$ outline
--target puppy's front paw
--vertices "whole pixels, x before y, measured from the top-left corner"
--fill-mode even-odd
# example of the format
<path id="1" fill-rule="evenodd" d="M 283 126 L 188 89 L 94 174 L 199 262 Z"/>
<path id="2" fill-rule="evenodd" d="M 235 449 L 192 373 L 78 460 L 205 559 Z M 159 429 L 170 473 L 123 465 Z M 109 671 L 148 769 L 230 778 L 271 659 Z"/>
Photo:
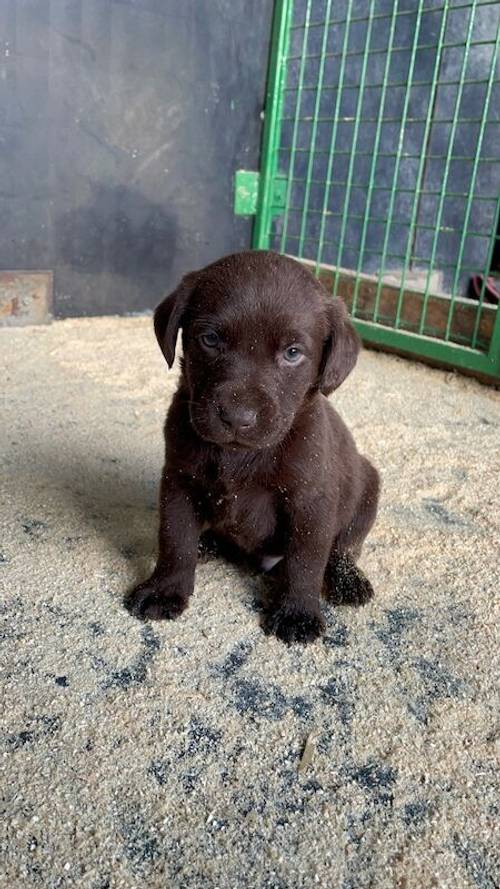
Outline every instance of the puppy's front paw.
<path id="1" fill-rule="evenodd" d="M 132 615 L 140 619 L 163 620 L 174 620 L 187 608 L 187 599 L 176 593 L 169 595 L 156 579 L 150 578 L 149 580 L 137 586 L 129 593 L 125 601 L 125 606 Z"/>
<path id="2" fill-rule="evenodd" d="M 373 587 L 368 579 L 348 554 L 342 554 L 333 563 L 328 566 L 326 574 L 326 597 L 331 604 L 336 605 L 363 606 L 374 597 Z"/>
<path id="3" fill-rule="evenodd" d="M 267 633 L 275 634 L 279 639 L 288 644 L 295 642 L 304 643 L 313 642 L 323 633 L 325 626 L 322 617 L 313 613 L 289 608 L 291 607 L 283 606 L 269 616 L 265 628 Z"/>

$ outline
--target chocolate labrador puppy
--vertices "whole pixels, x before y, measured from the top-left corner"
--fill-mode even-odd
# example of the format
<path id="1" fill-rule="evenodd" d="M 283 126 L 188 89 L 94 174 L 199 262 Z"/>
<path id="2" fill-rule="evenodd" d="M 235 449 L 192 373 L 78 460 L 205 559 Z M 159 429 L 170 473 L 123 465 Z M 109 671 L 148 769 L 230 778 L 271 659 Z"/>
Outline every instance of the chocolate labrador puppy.
<path id="1" fill-rule="evenodd" d="M 155 311 L 155 333 L 169 367 L 173 365 L 177 333 L 182 328 L 183 355 L 181 379 L 165 422 L 166 461 L 161 484 L 158 562 L 150 578 L 132 591 L 127 600 L 127 608 L 139 618 L 174 619 L 185 610 L 193 590 L 199 538 L 206 527 L 259 560 L 264 570 L 275 566 L 280 574 L 279 595 L 265 627 L 286 642 L 315 640 L 324 628 L 319 598 L 322 592 L 335 604 L 363 605 L 373 594 L 372 587 L 355 562 L 376 515 L 379 485 L 378 471 L 357 450 L 352 436 L 326 397 L 340 385 L 355 365 L 360 343 L 342 302 L 332 298 L 307 269 L 290 258 L 262 250 L 230 255 L 199 271 L 188 274 Z"/>

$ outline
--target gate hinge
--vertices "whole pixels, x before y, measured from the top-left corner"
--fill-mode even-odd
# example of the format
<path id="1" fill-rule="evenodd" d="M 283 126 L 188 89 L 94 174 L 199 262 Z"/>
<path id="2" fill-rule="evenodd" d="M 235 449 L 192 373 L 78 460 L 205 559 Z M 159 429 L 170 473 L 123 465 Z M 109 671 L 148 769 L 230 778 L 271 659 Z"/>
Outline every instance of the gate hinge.
<path id="1" fill-rule="evenodd" d="M 284 210 L 286 205 L 287 185 L 287 179 L 283 176 L 276 176 L 273 181 L 272 187 L 271 204 L 270 211 L 272 215 L 279 215 Z"/>
<path id="2" fill-rule="evenodd" d="M 256 171 L 238 170 L 235 174 L 234 209 L 235 215 L 244 216 L 256 215 L 258 204 L 260 181 L 260 173 Z M 286 202 L 287 182 L 285 177 L 276 176 L 272 183 L 270 206 L 271 215 L 278 215 L 285 207 Z"/>

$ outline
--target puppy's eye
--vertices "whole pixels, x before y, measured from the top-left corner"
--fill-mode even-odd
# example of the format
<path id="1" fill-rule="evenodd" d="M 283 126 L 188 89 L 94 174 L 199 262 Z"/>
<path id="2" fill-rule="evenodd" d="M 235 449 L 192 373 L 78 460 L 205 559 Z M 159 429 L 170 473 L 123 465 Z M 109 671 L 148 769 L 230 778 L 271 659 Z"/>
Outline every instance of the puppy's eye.
<path id="1" fill-rule="evenodd" d="M 296 364 L 300 361 L 303 356 L 303 352 L 299 346 L 293 345 L 284 350 L 283 355 L 286 362 L 290 364 Z"/>
<path id="2" fill-rule="evenodd" d="M 214 332 L 209 332 L 200 336 L 200 340 L 204 346 L 210 349 L 216 348 L 219 344 L 219 339 L 218 335 Z"/>

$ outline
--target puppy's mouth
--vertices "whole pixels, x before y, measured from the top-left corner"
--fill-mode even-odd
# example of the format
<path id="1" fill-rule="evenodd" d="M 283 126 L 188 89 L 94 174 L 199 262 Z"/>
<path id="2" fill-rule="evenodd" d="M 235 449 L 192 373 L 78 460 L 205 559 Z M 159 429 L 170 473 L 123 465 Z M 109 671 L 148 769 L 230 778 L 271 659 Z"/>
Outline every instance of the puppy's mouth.
<path id="1" fill-rule="evenodd" d="M 193 421 L 193 426 L 197 434 L 205 441 L 230 450 L 241 451 L 256 451 L 261 450 L 269 446 L 266 436 L 257 440 L 251 440 L 236 436 L 231 437 L 223 434 L 219 435 L 211 430 L 200 429 L 199 424 Z"/>
<path id="2" fill-rule="evenodd" d="M 192 398 L 189 402 L 189 409 L 191 424 L 197 435 L 206 442 L 233 451 L 248 451 L 255 452 L 277 445 L 286 433 L 287 429 L 283 429 L 285 419 L 269 407 L 261 409 L 258 415 L 253 417 L 252 425 L 247 428 L 231 425 L 223 415 L 217 402 L 211 399 Z"/>
<path id="3" fill-rule="evenodd" d="M 245 441 L 237 438 L 234 438 L 228 442 L 221 445 L 230 449 L 241 451 L 242 450 L 249 450 L 254 451 L 263 449 L 266 445 L 265 444 Z"/>
<path id="4" fill-rule="evenodd" d="M 260 432 L 255 429 L 252 436 L 247 437 L 227 429 L 226 427 L 213 424 L 207 421 L 206 416 L 196 417 L 195 413 L 191 408 L 190 412 L 191 418 L 191 423 L 197 435 L 205 442 L 216 445 L 222 448 L 235 451 L 257 451 L 262 450 L 276 443 L 276 437 L 264 432 Z"/>

